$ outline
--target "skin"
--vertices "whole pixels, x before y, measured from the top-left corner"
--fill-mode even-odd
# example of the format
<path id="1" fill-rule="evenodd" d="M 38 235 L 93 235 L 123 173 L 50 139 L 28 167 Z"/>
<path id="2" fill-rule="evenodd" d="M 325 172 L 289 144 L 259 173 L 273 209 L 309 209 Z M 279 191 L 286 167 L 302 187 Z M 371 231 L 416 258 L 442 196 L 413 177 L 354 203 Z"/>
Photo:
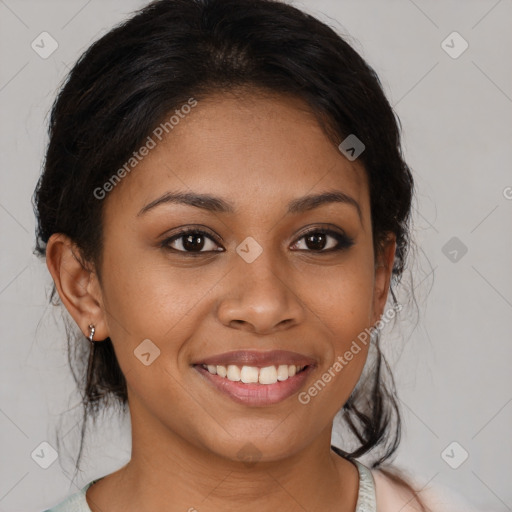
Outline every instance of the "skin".
<path id="1" fill-rule="evenodd" d="M 238 404 L 208 385 L 190 364 L 202 358 L 237 349 L 292 350 L 314 358 L 318 364 L 301 391 L 305 391 L 346 352 L 359 333 L 377 323 L 385 308 L 396 242 L 391 234 L 382 251 L 374 255 L 368 183 L 362 164 L 348 161 L 330 141 L 304 103 L 289 97 L 261 95 L 255 91 L 247 96 L 215 95 L 201 101 L 105 199 L 104 236 L 101 283 L 94 269 L 80 264 L 78 249 L 64 234 L 53 234 L 47 246 L 47 263 L 63 303 L 87 337 L 91 322 L 96 328 L 94 340 L 111 339 L 127 383 L 132 429 L 132 457 L 128 464 L 91 486 L 86 497 L 92 511 L 202 511 L 234 510 L 238 512 L 285 511 L 355 511 L 358 488 L 357 467 L 330 450 L 333 419 L 355 388 L 368 354 L 366 346 L 306 405 L 299 402 L 296 394 L 273 406 L 254 407 Z M 209 212 L 192 206 L 166 203 L 138 216 L 140 209 L 169 191 L 209 193 L 232 203 L 236 213 Z M 286 214 L 286 203 L 306 195 L 335 190 L 353 197 L 361 211 L 346 203 L 329 203 L 302 213 Z M 337 242 L 329 235 L 322 253 L 306 246 L 305 228 L 317 227 L 320 233 L 325 226 L 354 238 L 353 246 L 336 252 L 324 252 Z M 199 227 L 212 234 L 197 258 L 183 252 L 182 237 L 165 249 L 160 244 L 185 226 Z M 236 247 L 249 235 L 264 249 L 256 260 L 249 264 L 236 253 Z M 160 348 L 160 356 L 146 367 L 133 352 L 147 338 Z M 260 458 L 251 466 L 240 460 L 237 452 L 249 442 Z M 207 252 L 221 247 L 224 252 Z"/>

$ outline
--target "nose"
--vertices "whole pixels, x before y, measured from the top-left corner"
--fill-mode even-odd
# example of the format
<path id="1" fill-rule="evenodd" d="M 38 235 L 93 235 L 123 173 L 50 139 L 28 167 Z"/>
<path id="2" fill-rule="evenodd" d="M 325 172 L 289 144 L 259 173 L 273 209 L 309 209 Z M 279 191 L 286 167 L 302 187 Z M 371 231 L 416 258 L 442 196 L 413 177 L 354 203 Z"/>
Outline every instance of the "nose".
<path id="1" fill-rule="evenodd" d="M 263 251 L 261 255 L 251 264 L 236 256 L 235 266 L 228 275 L 226 281 L 227 285 L 223 292 L 224 296 L 219 303 L 217 310 L 218 319 L 225 325 L 234 328 L 260 334 L 267 334 L 290 328 L 302 322 L 305 315 L 304 305 L 293 286 L 293 280 L 283 269 L 269 251 Z"/>

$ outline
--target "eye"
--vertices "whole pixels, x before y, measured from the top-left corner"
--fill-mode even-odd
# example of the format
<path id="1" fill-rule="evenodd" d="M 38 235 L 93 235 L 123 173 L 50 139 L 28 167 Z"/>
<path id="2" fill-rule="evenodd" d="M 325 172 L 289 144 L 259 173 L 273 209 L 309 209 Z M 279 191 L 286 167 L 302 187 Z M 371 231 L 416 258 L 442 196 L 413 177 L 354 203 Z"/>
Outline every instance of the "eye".
<path id="1" fill-rule="evenodd" d="M 316 228 L 303 234 L 296 243 L 292 247 L 297 248 L 297 246 L 301 244 L 301 240 L 305 240 L 301 245 L 307 249 L 299 248 L 299 250 L 310 250 L 307 252 L 332 252 L 347 249 L 354 244 L 354 239 L 342 233 L 328 229 Z"/>
<path id="2" fill-rule="evenodd" d="M 161 242 L 161 247 L 166 248 L 172 251 L 193 255 L 198 255 L 202 253 L 215 252 L 223 252 L 224 248 L 220 248 L 213 235 L 203 230 L 190 228 L 181 231 L 166 239 Z M 329 229 L 324 229 L 316 227 L 303 234 L 291 248 L 302 251 L 322 253 L 340 251 L 348 248 L 354 244 L 354 239 L 342 233 Z"/>
<path id="3" fill-rule="evenodd" d="M 164 240 L 161 244 L 161 246 L 177 252 L 181 252 L 195 254 L 193 253 L 218 252 L 223 251 L 223 249 L 215 249 L 217 244 L 212 235 L 202 230 L 194 229 L 187 229 L 179 232 L 171 237 Z"/>

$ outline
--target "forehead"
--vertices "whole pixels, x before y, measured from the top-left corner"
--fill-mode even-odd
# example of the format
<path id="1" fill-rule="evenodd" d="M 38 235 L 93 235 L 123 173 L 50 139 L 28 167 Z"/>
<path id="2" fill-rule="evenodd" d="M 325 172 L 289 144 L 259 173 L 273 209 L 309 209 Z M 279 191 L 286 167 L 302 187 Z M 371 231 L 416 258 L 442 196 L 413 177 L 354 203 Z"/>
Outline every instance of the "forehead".
<path id="1" fill-rule="evenodd" d="M 174 117 L 172 129 L 159 140 L 153 136 L 154 146 L 110 194 L 105 208 L 107 216 L 114 211 L 135 217 L 142 207 L 168 191 L 192 192 L 215 195 L 225 198 L 234 205 L 235 212 L 249 212 L 253 214 L 264 210 L 284 208 L 287 203 L 294 198 L 320 191 L 335 189 L 349 195 L 359 203 L 363 216 L 368 216 L 369 200 L 366 174 L 361 164 L 347 160 L 325 133 L 305 103 L 295 98 L 285 96 L 216 94 L 198 102 L 189 113 Z"/>

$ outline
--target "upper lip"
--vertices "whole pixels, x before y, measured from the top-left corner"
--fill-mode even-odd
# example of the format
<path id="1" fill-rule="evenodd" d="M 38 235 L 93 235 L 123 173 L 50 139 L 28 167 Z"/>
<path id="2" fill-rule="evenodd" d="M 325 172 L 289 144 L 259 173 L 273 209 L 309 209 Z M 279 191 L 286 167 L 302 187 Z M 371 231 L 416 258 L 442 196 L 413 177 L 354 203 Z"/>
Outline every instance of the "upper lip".
<path id="1" fill-rule="evenodd" d="M 316 361 L 309 357 L 295 352 L 283 350 L 262 351 L 248 350 L 240 350 L 214 355 L 204 359 L 194 364 L 217 365 L 233 365 L 263 367 L 274 365 L 291 365 L 302 366 L 315 365 Z"/>

